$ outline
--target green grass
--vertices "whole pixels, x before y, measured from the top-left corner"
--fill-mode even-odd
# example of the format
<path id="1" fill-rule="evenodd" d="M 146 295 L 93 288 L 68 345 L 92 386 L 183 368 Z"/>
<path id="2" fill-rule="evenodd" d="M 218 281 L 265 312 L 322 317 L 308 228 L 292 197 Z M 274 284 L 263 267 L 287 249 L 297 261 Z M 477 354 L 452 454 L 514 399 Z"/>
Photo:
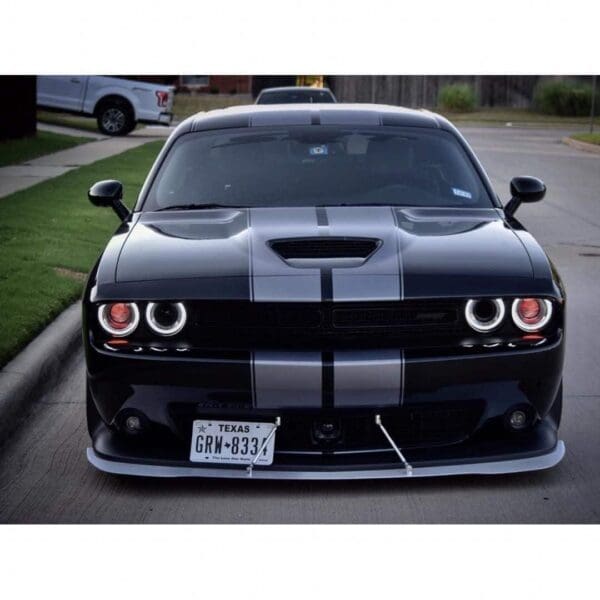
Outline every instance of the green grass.
<path id="1" fill-rule="evenodd" d="M 119 223 L 113 210 L 93 207 L 87 199 L 87 188 L 97 180 L 112 178 L 121 180 L 125 188 L 125 200 L 129 207 L 133 205 L 146 175 L 163 142 L 152 142 L 113 157 L 102 160 L 0 199 L 0 366 L 11 358 L 64 309 L 82 294 L 84 275 L 92 266 Z"/>
<path id="2" fill-rule="evenodd" d="M 39 122 L 89 131 L 96 133 L 100 133 L 99 132 L 95 118 L 75 115 L 67 113 L 45 111 L 37 110 L 37 119 Z"/>
<path id="3" fill-rule="evenodd" d="M 492 125 L 503 125 L 509 121 L 515 125 L 546 126 L 550 127 L 574 125 L 589 125 L 590 120 L 589 117 L 562 117 L 537 113 L 531 110 L 506 108 L 491 108 L 489 109 L 480 109 L 473 112 L 465 113 L 446 111 L 439 109 L 434 110 L 443 115 L 453 122 L 467 122 L 482 123 Z M 600 125 L 600 114 L 594 121 Z"/>
<path id="4" fill-rule="evenodd" d="M 180 121 L 196 113 L 230 106 L 252 104 L 253 101 L 250 95 L 228 95 L 206 94 L 176 94 L 174 99 L 173 110 L 175 120 Z"/>
<path id="5" fill-rule="evenodd" d="M 570 137 L 576 140 L 596 145 L 600 145 L 600 131 L 595 133 L 580 133 L 571 135 Z"/>
<path id="6" fill-rule="evenodd" d="M 66 149 L 91 141 L 91 138 L 67 136 L 43 131 L 38 131 L 35 136 L 30 137 L 4 141 L 0 142 L 0 166 L 4 166 L 21 163 L 44 155 Z"/>

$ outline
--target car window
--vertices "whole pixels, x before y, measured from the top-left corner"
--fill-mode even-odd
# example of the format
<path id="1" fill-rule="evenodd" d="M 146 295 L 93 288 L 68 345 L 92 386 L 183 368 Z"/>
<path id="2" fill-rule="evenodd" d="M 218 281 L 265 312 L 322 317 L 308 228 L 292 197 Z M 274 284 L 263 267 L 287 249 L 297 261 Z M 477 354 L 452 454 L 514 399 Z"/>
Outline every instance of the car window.
<path id="1" fill-rule="evenodd" d="M 316 89 L 314 90 L 286 90 L 263 92 L 257 101 L 257 104 L 277 104 L 300 103 L 333 103 L 334 99 L 329 91 Z"/>
<path id="2" fill-rule="evenodd" d="M 288 127 L 257 127 L 185 134 L 175 142 L 155 177 L 142 210 L 155 210 L 177 205 L 209 203 L 236 206 L 304 206 L 354 204 L 387 204 L 408 206 L 465 207 L 492 207 L 493 203 L 470 159 L 453 134 L 440 130 L 420 128 L 375 127 L 292 126 Z"/>

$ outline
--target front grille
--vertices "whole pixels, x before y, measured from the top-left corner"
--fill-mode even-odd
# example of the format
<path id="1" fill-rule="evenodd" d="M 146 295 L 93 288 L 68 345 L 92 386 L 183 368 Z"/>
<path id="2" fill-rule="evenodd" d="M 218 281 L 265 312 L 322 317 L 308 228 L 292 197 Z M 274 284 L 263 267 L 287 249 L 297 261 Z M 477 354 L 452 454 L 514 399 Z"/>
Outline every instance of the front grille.
<path id="1" fill-rule="evenodd" d="M 460 317 L 459 301 L 434 301 L 409 300 L 401 302 L 339 303 L 256 303 L 234 301 L 213 303 L 209 302 L 198 303 L 193 310 L 193 330 L 189 332 L 193 345 L 206 348 L 237 349 L 256 349 L 265 348 L 334 350 L 347 348 L 398 347 L 407 347 L 415 343 L 423 347 L 429 343 L 437 345 L 455 341 L 457 334 L 464 333 L 464 325 Z"/>
<path id="2" fill-rule="evenodd" d="M 217 303 L 205 302 L 197 305 L 197 321 L 199 326 L 226 329 L 232 327 L 257 328 L 270 328 L 307 327 L 323 329 L 366 327 L 406 328 L 443 325 L 452 325 L 458 323 L 459 307 L 456 302 L 407 300 L 402 302 L 385 303 L 258 303 L 227 301 Z"/>
<path id="3" fill-rule="evenodd" d="M 302 238 L 279 240 L 272 240 L 270 244 L 272 249 L 283 258 L 287 260 L 294 259 L 329 259 L 360 258 L 365 259 L 375 251 L 381 242 L 376 239 L 340 237 L 316 237 L 312 238 Z"/>
<path id="4" fill-rule="evenodd" d="M 333 309 L 333 326 L 340 328 L 363 327 L 420 327 L 426 325 L 451 324 L 457 322 L 457 309 L 442 306 L 437 308 L 433 307 L 429 309 L 425 307 L 417 308 L 361 308 Z"/>

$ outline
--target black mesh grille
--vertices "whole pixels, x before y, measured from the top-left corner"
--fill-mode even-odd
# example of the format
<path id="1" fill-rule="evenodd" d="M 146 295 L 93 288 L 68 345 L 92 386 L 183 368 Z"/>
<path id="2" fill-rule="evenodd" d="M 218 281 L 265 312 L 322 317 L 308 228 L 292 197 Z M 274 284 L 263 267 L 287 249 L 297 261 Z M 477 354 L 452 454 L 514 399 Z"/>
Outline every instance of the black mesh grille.
<path id="1" fill-rule="evenodd" d="M 317 237 L 315 238 L 303 238 L 280 240 L 274 240 L 270 242 L 271 248 L 284 259 L 305 259 L 366 258 L 375 251 L 380 242 L 376 239 L 336 237 Z"/>
<path id="2" fill-rule="evenodd" d="M 231 301 L 217 302 L 201 302 L 190 308 L 190 326 L 186 331 L 191 337 L 190 341 L 195 347 L 229 349 L 290 348 L 332 349 L 381 347 L 385 345 L 392 347 L 407 347 L 416 344 L 420 346 L 455 343 L 456 336 L 465 333 L 465 327 L 460 318 L 460 301 L 416 300 L 406 300 L 401 302 L 341 303 L 258 303 Z"/>
<path id="3" fill-rule="evenodd" d="M 453 307 L 444 306 L 428 308 L 424 306 L 420 309 L 412 308 L 359 308 L 337 309 L 333 310 L 333 326 L 338 328 L 369 327 L 417 327 L 426 325 L 449 324 L 456 322 L 457 318 L 457 310 Z"/>

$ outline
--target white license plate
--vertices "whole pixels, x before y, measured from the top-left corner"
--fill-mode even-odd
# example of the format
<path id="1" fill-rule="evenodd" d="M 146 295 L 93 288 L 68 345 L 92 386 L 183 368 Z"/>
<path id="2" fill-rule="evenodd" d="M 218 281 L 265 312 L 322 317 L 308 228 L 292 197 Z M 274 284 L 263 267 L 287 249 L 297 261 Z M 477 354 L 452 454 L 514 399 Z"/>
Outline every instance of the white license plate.
<path id="1" fill-rule="evenodd" d="M 193 425 L 190 456 L 190 461 L 212 463 L 248 465 L 255 457 L 274 427 L 274 423 L 264 423 L 233 421 L 209 420 L 194 420 Z M 274 434 L 258 459 L 254 464 L 259 465 L 272 465 L 275 441 Z"/>

